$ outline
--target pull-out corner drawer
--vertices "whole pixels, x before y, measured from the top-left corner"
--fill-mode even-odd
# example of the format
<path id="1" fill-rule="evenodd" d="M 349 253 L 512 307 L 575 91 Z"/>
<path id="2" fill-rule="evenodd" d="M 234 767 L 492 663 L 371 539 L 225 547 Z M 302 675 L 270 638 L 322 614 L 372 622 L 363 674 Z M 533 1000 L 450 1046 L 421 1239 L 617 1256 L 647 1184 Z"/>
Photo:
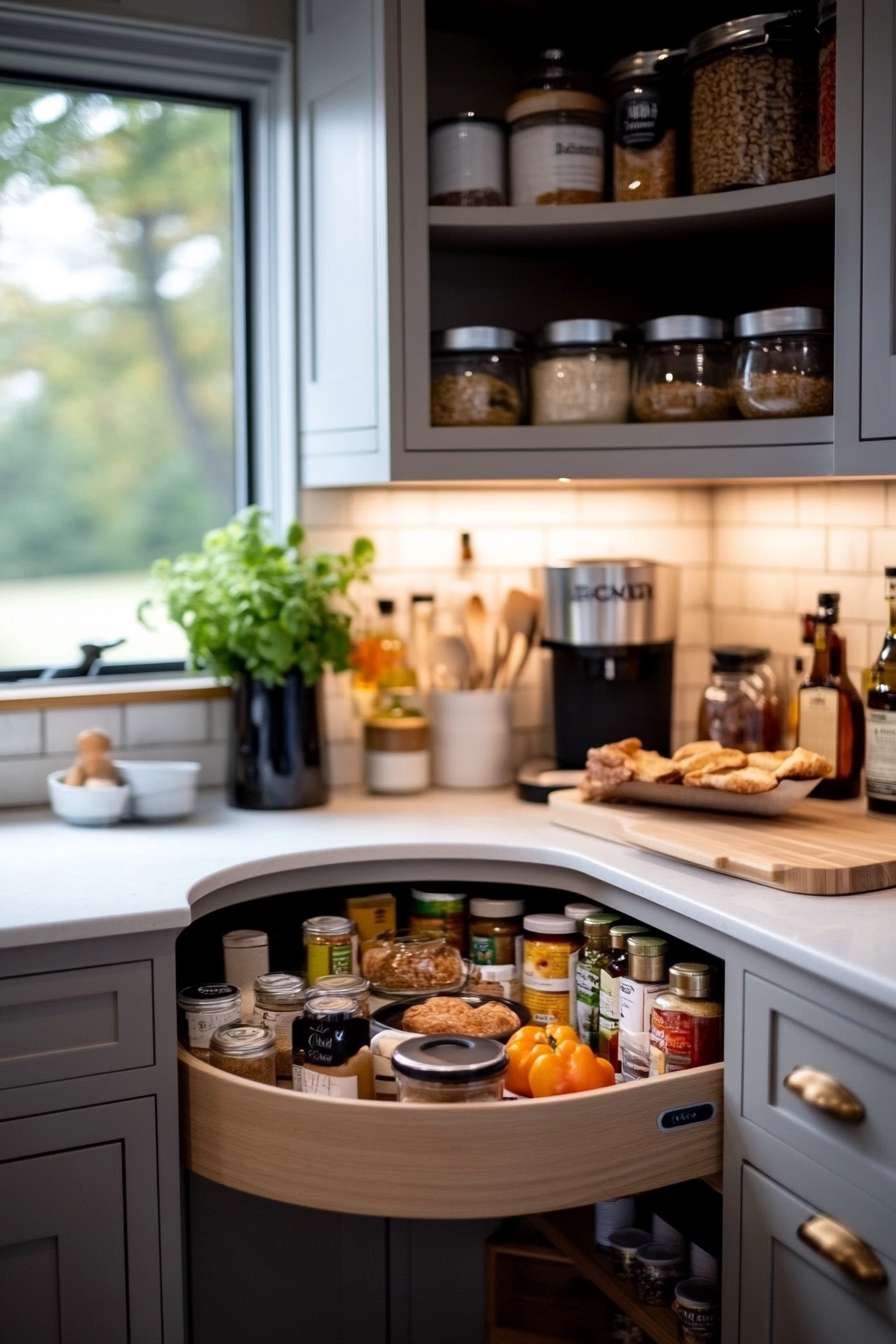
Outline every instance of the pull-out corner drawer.
<path id="1" fill-rule="evenodd" d="M 551 1098 L 464 1105 L 419 1105 L 320 1098 L 246 1081 L 199 1061 L 180 1048 L 181 1154 L 185 1167 L 206 1179 L 275 1201 L 340 1212 L 388 1217 L 444 1219 L 502 1217 L 570 1207 L 715 1173 L 721 1167 L 723 1067 L 722 1063 L 595 1091 Z"/>
<path id="2" fill-rule="evenodd" d="M 743 1117 L 884 1203 L 896 1204 L 896 1044 L 893 1040 L 749 972 L 745 977 Z M 810 1085 L 800 1085 L 804 1076 Z"/>
<path id="3" fill-rule="evenodd" d="M 0 1089 L 21 1087 L 152 1065 L 154 1061 L 152 963 L 147 960 L 0 979 Z"/>

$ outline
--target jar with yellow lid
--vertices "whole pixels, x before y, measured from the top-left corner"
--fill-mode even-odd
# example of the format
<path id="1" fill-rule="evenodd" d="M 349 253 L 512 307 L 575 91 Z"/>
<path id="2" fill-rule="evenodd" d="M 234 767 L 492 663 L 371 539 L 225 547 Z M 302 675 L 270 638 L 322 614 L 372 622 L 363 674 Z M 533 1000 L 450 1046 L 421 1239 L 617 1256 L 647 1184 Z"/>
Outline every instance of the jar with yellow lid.
<path id="1" fill-rule="evenodd" d="M 364 727 L 364 772 L 366 785 L 371 792 L 382 794 L 412 794 L 424 791 L 430 783 L 430 729 L 429 722 L 418 702 L 415 672 L 404 667 L 386 670 L 381 679 L 378 700 Z"/>

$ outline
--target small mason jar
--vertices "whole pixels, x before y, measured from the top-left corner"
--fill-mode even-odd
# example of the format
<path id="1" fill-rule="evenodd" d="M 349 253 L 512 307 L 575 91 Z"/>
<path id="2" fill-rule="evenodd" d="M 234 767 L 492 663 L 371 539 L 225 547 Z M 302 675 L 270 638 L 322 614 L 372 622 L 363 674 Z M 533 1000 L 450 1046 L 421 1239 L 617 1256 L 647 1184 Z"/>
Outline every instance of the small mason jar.
<path id="1" fill-rule="evenodd" d="M 643 1304 L 654 1306 L 669 1306 L 673 1302 L 675 1286 L 682 1278 L 685 1272 L 685 1263 L 682 1251 L 676 1247 L 660 1242 L 650 1241 L 641 1246 L 637 1253 L 639 1265 L 637 1284 L 637 1297 Z"/>
<path id="2" fill-rule="evenodd" d="M 249 1025 L 233 1025 L 220 1028 L 212 1035 L 209 1053 L 209 1063 L 214 1067 L 247 1080 L 272 1086 L 276 1086 L 276 1044 L 274 1032 L 268 1027 Z"/>
<path id="3" fill-rule="evenodd" d="M 361 975 L 335 974 L 320 977 L 312 989 L 308 990 L 307 1001 L 324 996 L 337 996 L 351 999 L 355 1005 L 355 1010 L 352 1015 L 356 1017 L 370 1018 L 370 982 Z"/>
<path id="4" fill-rule="evenodd" d="M 637 1282 L 640 1266 L 637 1256 L 638 1250 L 651 1240 L 651 1233 L 636 1227 L 624 1227 L 611 1233 L 609 1239 L 613 1263 L 614 1276 L 621 1281 L 633 1284 Z"/>
<path id="5" fill-rule="evenodd" d="M 510 329 L 488 326 L 448 328 L 432 334 L 431 349 L 431 424 L 437 427 L 488 426 L 507 426 L 524 423 L 526 409 L 525 368 L 520 350 L 522 335 Z"/>
<path id="6" fill-rule="evenodd" d="M 824 310 L 813 307 L 788 307 L 741 314 L 734 322 L 735 356 L 733 384 L 736 407 L 745 418 L 790 418 L 833 414 L 833 338 L 829 317 Z"/>
<path id="7" fill-rule="evenodd" d="M 535 341 L 536 349 L 530 361 L 531 420 L 536 425 L 564 423 L 623 423 L 628 417 L 631 398 L 631 353 L 619 341 L 618 324 L 603 319 L 578 319 L 548 323 L 538 333 Z"/>
<path id="8" fill-rule="evenodd" d="M 730 379 L 730 346 L 724 339 L 724 328 L 721 319 L 697 315 L 676 315 L 654 319 L 642 325 L 644 343 L 639 353 L 634 386 L 633 405 L 636 418 L 643 422 L 680 422 L 722 420 L 730 418 L 733 407 Z"/>
<path id="9" fill-rule="evenodd" d="M 241 993 L 236 985 L 224 983 L 208 983 L 184 988 L 178 993 L 177 1002 L 180 1019 L 180 1035 L 192 1053 L 198 1057 L 207 1060 L 211 1037 L 217 1028 L 234 1023 L 239 1023 L 241 1019 Z"/>
<path id="10" fill-rule="evenodd" d="M 697 731 L 701 740 L 712 740 L 724 747 L 749 753 L 767 750 L 766 731 L 768 716 L 764 685 L 754 674 L 758 657 L 763 651 L 744 646 L 725 646 L 712 649 L 713 664 L 710 682 L 704 689 L 698 713 Z"/>
<path id="11" fill-rule="evenodd" d="M 398 1045 L 392 1053 L 392 1065 L 397 1085 L 398 1103 L 437 1103 L 458 1104 L 479 1103 L 502 1100 L 508 1061 L 504 1045 L 494 1039 L 445 1034 L 413 1038 Z"/>
<path id="12" fill-rule="evenodd" d="M 351 973 L 354 965 L 354 942 L 356 935 L 354 923 L 343 916 L 317 916 L 305 920 L 303 924 L 303 939 L 307 963 L 307 981 L 309 986 L 314 985 L 321 976 L 336 973 Z"/>
<path id="13" fill-rule="evenodd" d="M 274 1032 L 276 1041 L 276 1071 L 278 1077 L 292 1079 L 292 1022 L 301 1015 L 305 1004 L 306 990 L 305 981 L 301 976 L 285 973 L 268 973 L 257 977 L 254 983 L 255 1002 L 254 1011 L 254 1024 L 268 1027 Z"/>

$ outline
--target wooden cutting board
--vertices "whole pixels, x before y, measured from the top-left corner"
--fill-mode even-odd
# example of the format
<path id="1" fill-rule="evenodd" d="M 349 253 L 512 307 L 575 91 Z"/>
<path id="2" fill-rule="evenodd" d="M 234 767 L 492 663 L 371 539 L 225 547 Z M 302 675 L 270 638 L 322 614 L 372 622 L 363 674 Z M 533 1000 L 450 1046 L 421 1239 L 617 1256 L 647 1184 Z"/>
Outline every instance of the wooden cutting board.
<path id="1" fill-rule="evenodd" d="M 831 896 L 854 894 L 896 886 L 896 820 L 869 813 L 863 799 L 845 802 L 805 801 L 778 818 L 755 818 L 647 807 L 623 802 L 582 803 L 576 789 L 553 792 L 549 797 L 550 818 L 555 823 L 602 839 L 623 843 L 692 864 L 795 893 Z"/>

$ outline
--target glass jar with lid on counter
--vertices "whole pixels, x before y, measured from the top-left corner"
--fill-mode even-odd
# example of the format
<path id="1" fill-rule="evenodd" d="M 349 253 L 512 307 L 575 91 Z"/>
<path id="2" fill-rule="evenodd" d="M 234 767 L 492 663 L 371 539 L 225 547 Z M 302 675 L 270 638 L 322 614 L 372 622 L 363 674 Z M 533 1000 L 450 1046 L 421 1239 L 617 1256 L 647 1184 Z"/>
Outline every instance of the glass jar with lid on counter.
<path id="1" fill-rule="evenodd" d="M 415 672 L 406 668 L 395 668 L 384 673 L 377 701 L 370 716 L 364 723 L 364 774 L 366 786 L 372 793 L 406 795 L 423 792 L 428 788 L 430 780 L 430 724 L 417 698 L 417 684 Z"/>
<path id="2" fill-rule="evenodd" d="M 731 369 L 730 346 L 724 339 L 724 325 L 720 319 L 698 315 L 675 315 L 650 320 L 642 325 L 643 344 L 639 352 L 634 383 L 633 405 L 636 418 L 643 422 L 681 422 L 729 419 L 734 408 L 730 383 Z"/>
<path id="3" fill-rule="evenodd" d="M 715 647 L 712 651 L 713 661 L 711 680 L 703 691 L 698 717 L 697 733 L 700 740 L 712 740 L 724 747 L 747 752 L 756 752 L 777 749 L 767 743 L 771 732 L 771 718 L 765 687 L 755 671 L 765 650 L 740 645 Z"/>
<path id="4" fill-rule="evenodd" d="M 502 1100 L 508 1064 L 506 1051 L 502 1043 L 492 1039 L 445 1034 L 413 1038 L 403 1042 L 394 1049 L 391 1059 L 397 1085 L 397 1099 L 399 1103 L 468 1104 Z"/>
<path id="5" fill-rule="evenodd" d="M 514 330 L 489 325 L 452 328 L 431 333 L 431 424 L 436 427 L 503 426 L 524 423 L 527 402 L 525 368 L 521 352 L 522 336 Z"/>
<path id="6" fill-rule="evenodd" d="M 561 423 L 623 423 L 628 417 L 631 399 L 631 353 L 620 341 L 618 324 L 604 319 L 575 319 L 549 323 L 538 332 L 529 369 L 532 423 L 538 425 Z"/>
<path id="7" fill-rule="evenodd" d="M 611 90 L 613 123 L 613 200 L 629 200 L 664 199 L 678 195 L 678 124 L 682 109 L 681 85 L 684 49 L 660 49 L 637 52 L 620 60 L 607 71 L 606 80 Z"/>
<path id="8" fill-rule="evenodd" d="M 745 418 L 790 418 L 833 414 L 833 337 L 829 315 L 821 308 L 793 306 L 741 314 L 734 321 L 735 340 L 733 385 L 736 407 Z"/>

